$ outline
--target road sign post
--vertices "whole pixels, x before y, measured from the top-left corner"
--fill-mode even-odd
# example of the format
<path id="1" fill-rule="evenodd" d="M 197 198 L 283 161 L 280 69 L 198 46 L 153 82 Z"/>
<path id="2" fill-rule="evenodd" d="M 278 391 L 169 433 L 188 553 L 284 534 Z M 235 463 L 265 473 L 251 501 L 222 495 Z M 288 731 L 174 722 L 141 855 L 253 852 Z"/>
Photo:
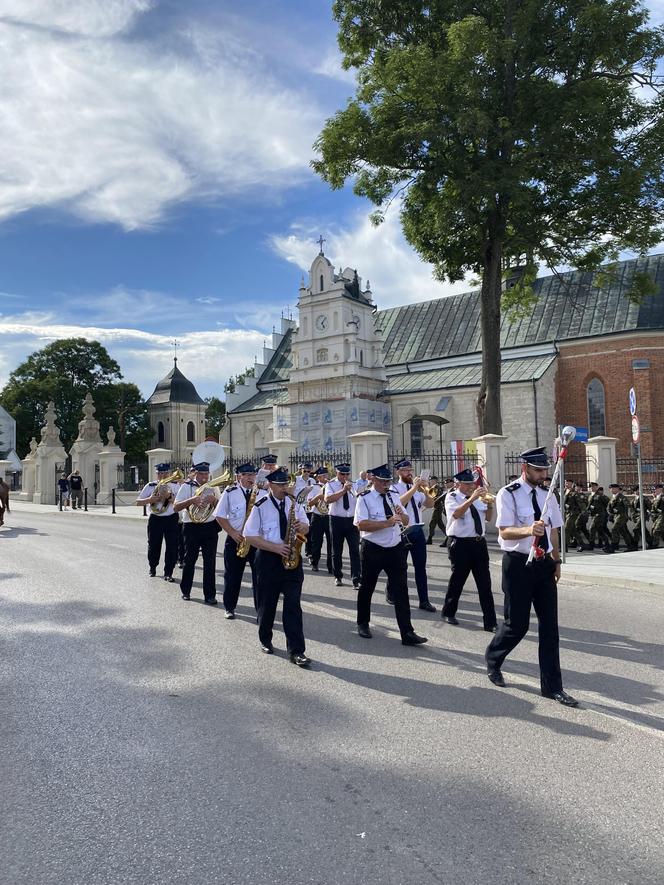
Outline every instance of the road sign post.
<path id="1" fill-rule="evenodd" d="M 643 485 L 641 452 L 640 439 L 640 423 L 636 411 L 636 396 L 634 388 L 630 388 L 629 398 L 630 412 L 632 416 L 631 427 L 634 446 L 637 462 L 637 470 L 639 490 L 639 505 L 640 517 L 642 550 L 646 550 L 646 536 L 645 509 Z"/>
<path id="2" fill-rule="evenodd" d="M 562 520 L 562 524 L 560 530 L 560 558 L 563 565 L 566 561 L 566 544 L 565 521 L 565 462 L 563 458 L 560 467 L 559 493 L 560 501 L 560 508 Z M 563 425 L 559 425 L 558 430 L 558 437 L 562 438 Z"/>

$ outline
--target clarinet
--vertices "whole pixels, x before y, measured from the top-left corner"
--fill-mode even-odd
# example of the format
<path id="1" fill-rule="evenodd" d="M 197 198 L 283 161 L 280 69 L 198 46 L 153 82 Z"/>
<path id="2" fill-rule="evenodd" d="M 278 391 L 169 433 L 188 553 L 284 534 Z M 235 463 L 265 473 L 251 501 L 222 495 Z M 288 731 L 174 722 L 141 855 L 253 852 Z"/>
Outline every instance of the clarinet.
<path id="1" fill-rule="evenodd" d="M 400 534 L 400 542 L 406 550 L 412 547 L 412 543 L 407 532 L 409 527 L 400 522 L 398 526 Z M 385 493 L 385 500 L 393 515 L 400 515 L 398 511 L 404 512 L 400 504 L 397 507 L 393 506 L 391 501 L 388 497 L 390 493 L 389 490 Z"/>

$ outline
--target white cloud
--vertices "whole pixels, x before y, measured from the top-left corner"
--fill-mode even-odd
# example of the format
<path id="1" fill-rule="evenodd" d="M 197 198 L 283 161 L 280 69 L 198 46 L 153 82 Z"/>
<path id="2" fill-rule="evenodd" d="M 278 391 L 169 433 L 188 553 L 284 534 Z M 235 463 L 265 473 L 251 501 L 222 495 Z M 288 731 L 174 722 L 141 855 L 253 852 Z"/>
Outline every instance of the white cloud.
<path id="1" fill-rule="evenodd" d="M 469 291 L 471 278 L 456 284 L 440 283 L 433 278 L 431 265 L 422 261 L 403 236 L 397 210 L 390 210 L 384 223 L 375 228 L 365 212 L 358 212 L 347 227 L 327 222 L 300 222 L 292 226 L 290 234 L 272 236 L 271 246 L 282 257 L 307 273 L 317 253 L 316 239 L 322 229 L 327 240 L 324 246 L 325 254 L 336 267 L 355 267 L 364 283 L 369 280 L 375 301 L 380 309 L 407 303 L 427 300 Z"/>
<path id="2" fill-rule="evenodd" d="M 354 69 L 345 70 L 342 66 L 341 62 L 342 58 L 338 48 L 334 47 L 324 54 L 322 58 L 312 69 L 314 73 L 348 84 L 355 84 L 356 72 Z"/>
<path id="3" fill-rule="evenodd" d="M 150 226 L 160 220 L 172 203 L 193 198 L 217 198 L 262 187 L 273 191 L 312 176 L 307 164 L 322 115 L 308 95 L 281 87 L 253 51 L 225 31 L 205 31 L 193 21 L 174 41 L 168 34 L 149 39 L 126 31 L 153 5 L 145 0 L 83 0 L 78 2 L 43 0 L 0 0 L 0 101 L 3 107 L 0 149 L 3 160 L 3 182 L 0 186 L 0 220 L 38 206 L 62 206 L 85 220 L 113 222 L 130 229 Z"/>
<path id="4" fill-rule="evenodd" d="M 120 327 L 108 328 L 57 322 L 53 315 L 45 313 L 31 313 L 12 318 L 0 319 L 0 334 L 4 340 L 0 358 L 0 388 L 6 383 L 10 372 L 33 351 L 40 349 L 52 340 L 71 337 L 82 337 L 102 343 L 119 363 L 126 380 L 137 384 L 146 398 L 151 394 L 157 382 L 170 371 L 173 356 L 172 337 L 145 331 Z M 223 386 L 229 376 L 237 374 L 253 364 L 255 355 L 260 355 L 265 334 L 257 330 L 220 328 L 220 330 L 178 333 L 178 366 L 195 385 L 201 396 L 214 395 L 223 397 Z"/>

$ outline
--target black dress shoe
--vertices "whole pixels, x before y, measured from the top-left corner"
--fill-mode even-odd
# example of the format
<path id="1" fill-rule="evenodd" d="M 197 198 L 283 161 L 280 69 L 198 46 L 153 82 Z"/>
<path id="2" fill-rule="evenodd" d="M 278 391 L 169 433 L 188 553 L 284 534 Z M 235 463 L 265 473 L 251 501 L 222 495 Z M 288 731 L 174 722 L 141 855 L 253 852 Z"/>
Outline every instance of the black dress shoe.
<path id="1" fill-rule="evenodd" d="M 487 632 L 496 633 L 497 631 L 497 625 L 492 625 L 494 626 L 484 626 L 484 631 Z"/>
<path id="2" fill-rule="evenodd" d="M 150 568 L 149 572 L 149 576 L 151 577 L 155 577 L 156 575 L 156 569 L 152 568 Z"/>
<path id="3" fill-rule="evenodd" d="M 548 693 L 541 692 L 543 697 L 554 700 L 559 703 L 565 706 L 574 707 L 578 706 L 578 701 L 562 689 L 559 691 Z"/>
<path id="4" fill-rule="evenodd" d="M 439 544 L 439 547 L 443 548 L 447 547 L 447 541 L 446 541 Z"/>
<path id="5" fill-rule="evenodd" d="M 448 624 L 455 625 L 459 625 L 459 623 L 458 619 L 454 616 L 445 616 L 441 615 L 442 618 L 443 616 L 445 620 Z"/>
<path id="6" fill-rule="evenodd" d="M 319 570 L 319 569 L 318 565 L 313 565 L 312 563 L 311 568 L 313 572 L 318 572 Z"/>
<path id="7" fill-rule="evenodd" d="M 413 646 L 425 643 L 429 640 L 425 637 L 420 636 L 413 631 L 410 631 L 402 636 L 402 644 L 408 646 Z"/>
<path id="8" fill-rule="evenodd" d="M 335 578 L 335 585 L 336 587 L 340 587 L 343 586 L 343 583 L 341 578 Z"/>
<path id="9" fill-rule="evenodd" d="M 432 545 L 433 543 L 432 539 L 427 539 L 426 544 L 427 545 Z"/>
<path id="10" fill-rule="evenodd" d="M 172 583 L 174 582 L 172 575 L 164 575 L 163 579 L 167 582 Z"/>
<path id="11" fill-rule="evenodd" d="M 359 590 L 362 582 L 355 580 L 353 582 L 353 587 L 355 590 Z"/>
<path id="12" fill-rule="evenodd" d="M 368 624 L 357 624 L 357 634 L 363 638 L 370 639 L 373 637 Z"/>
<path id="13" fill-rule="evenodd" d="M 302 654 L 291 653 L 289 657 L 291 663 L 293 663 L 300 667 L 308 667 L 311 662 L 309 658 L 306 655 Z"/>
<path id="14" fill-rule="evenodd" d="M 206 599 L 204 600 L 204 604 L 212 606 L 214 606 L 218 605 L 218 602 L 216 598 L 212 599 Z"/>
<path id="15" fill-rule="evenodd" d="M 505 687 L 506 683 L 500 670 L 496 669 L 497 670 L 489 670 L 487 675 L 489 680 L 495 685 L 499 687 Z"/>
<path id="16" fill-rule="evenodd" d="M 435 612 L 436 608 L 431 603 L 427 601 L 427 602 L 419 604 L 419 609 L 424 610 L 430 612 Z"/>
<path id="17" fill-rule="evenodd" d="M 227 620 L 230 620 L 235 619 L 235 615 L 234 611 L 225 610 L 225 615 L 224 615 Z"/>
<path id="18" fill-rule="evenodd" d="M 189 601 L 190 599 L 190 594 L 188 594 L 182 593 L 182 599 L 186 601 Z"/>
<path id="19" fill-rule="evenodd" d="M 260 648 L 263 653 L 268 654 L 270 655 L 274 653 L 274 650 L 272 644 L 268 644 L 268 645 L 261 644 Z"/>

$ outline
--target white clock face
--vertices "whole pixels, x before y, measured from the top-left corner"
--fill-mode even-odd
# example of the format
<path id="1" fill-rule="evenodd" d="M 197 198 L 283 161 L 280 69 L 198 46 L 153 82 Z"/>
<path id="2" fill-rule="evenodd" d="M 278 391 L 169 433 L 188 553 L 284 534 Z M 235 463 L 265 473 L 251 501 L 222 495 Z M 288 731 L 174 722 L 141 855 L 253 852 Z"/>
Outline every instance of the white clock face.
<path id="1" fill-rule="evenodd" d="M 315 326 L 318 331 L 326 331 L 328 324 L 328 318 L 324 315 L 319 315 L 315 321 Z"/>

